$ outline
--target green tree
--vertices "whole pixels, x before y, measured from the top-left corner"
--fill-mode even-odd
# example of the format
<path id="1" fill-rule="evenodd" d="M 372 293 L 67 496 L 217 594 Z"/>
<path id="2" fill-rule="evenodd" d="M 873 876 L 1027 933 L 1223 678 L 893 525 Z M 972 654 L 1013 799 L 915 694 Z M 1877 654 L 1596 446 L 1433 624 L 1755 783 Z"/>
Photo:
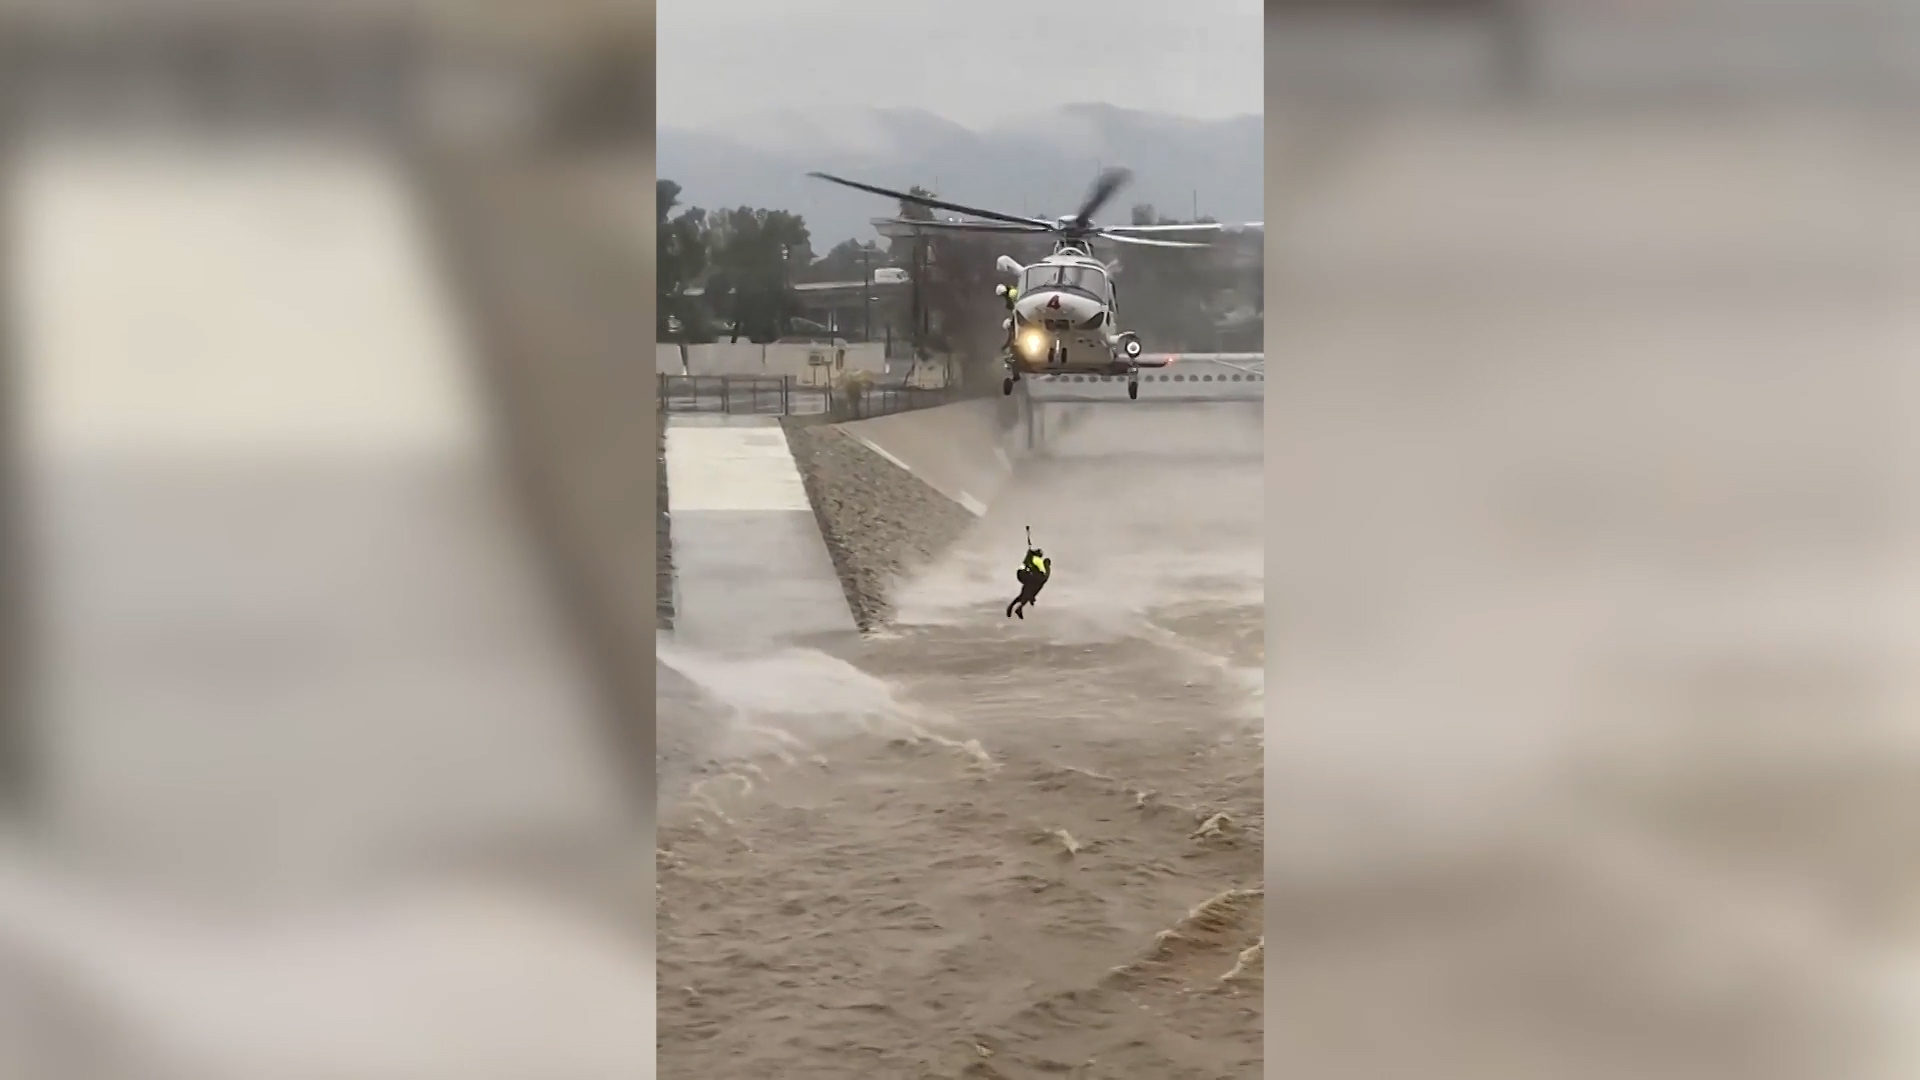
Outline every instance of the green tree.
<path id="1" fill-rule="evenodd" d="M 799 280 L 812 281 L 851 281 L 862 280 L 870 268 L 887 266 L 887 255 L 875 244 L 849 239 L 834 246 L 827 254 L 811 264 Z"/>
<path id="2" fill-rule="evenodd" d="M 888 242 L 889 257 L 895 266 L 907 269 L 909 276 L 908 319 L 907 332 L 917 357 L 924 357 L 930 347 L 931 302 L 927 287 L 934 251 L 930 236 L 916 233 L 890 238 Z M 896 217 L 911 221 L 931 221 L 935 217 L 930 209 L 917 203 L 901 199 Z M 936 193 L 919 185 L 912 185 L 908 190 L 910 194 L 926 198 L 936 198 Z"/>
<path id="3" fill-rule="evenodd" d="M 1000 323 L 1006 316 L 1004 302 L 995 294 L 994 285 L 1007 280 L 994 266 L 999 255 L 1007 252 L 1009 237 L 945 234 L 928 238 L 929 257 L 924 268 L 923 300 L 927 310 L 929 329 L 925 343 L 930 351 L 946 354 L 954 360 L 961 383 L 975 387 L 998 386 L 998 356 L 1006 334 Z"/>
<path id="4" fill-rule="evenodd" d="M 961 384 L 978 388 L 999 387 L 999 351 L 1004 338 L 1005 309 L 993 286 L 1006 280 L 994 265 L 1002 253 L 1024 260 L 1039 254 L 1026 238 L 1010 235 L 972 235 L 963 233 L 925 231 L 889 240 L 890 260 L 910 273 L 907 330 L 917 355 L 945 354 L 951 361 Z M 908 221 L 932 221 L 936 216 L 929 208 L 901 199 L 897 216 Z M 908 189 L 912 195 L 935 198 L 935 192 L 916 184 Z"/>
<path id="5" fill-rule="evenodd" d="M 706 284 L 706 294 L 734 342 L 743 336 L 754 342 L 774 341 L 785 334 L 799 310 L 793 284 L 804 277 L 813 260 L 810 235 L 802 217 L 785 211 L 738 207 L 710 216 L 710 259 L 712 270 Z"/>
<path id="6" fill-rule="evenodd" d="M 680 205 L 681 187 L 671 180 L 657 180 L 657 340 L 704 341 L 712 340 L 711 325 L 704 308 L 687 295 L 687 290 L 698 284 L 708 269 L 710 240 L 706 212 L 698 207 L 688 207 L 675 216 L 674 209 Z"/>
<path id="7" fill-rule="evenodd" d="M 918 203 L 907 200 L 899 200 L 898 218 L 917 221 L 930 221 L 935 218 L 931 209 Z M 923 198 L 933 199 L 938 197 L 935 192 L 919 185 L 913 185 L 908 188 L 909 194 Z"/>

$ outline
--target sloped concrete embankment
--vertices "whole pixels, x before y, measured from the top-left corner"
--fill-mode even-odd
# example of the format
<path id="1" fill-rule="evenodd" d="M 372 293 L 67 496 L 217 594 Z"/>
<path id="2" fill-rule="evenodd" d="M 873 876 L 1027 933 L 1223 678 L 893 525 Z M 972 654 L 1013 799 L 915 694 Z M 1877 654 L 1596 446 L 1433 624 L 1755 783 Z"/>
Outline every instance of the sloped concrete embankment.
<path id="1" fill-rule="evenodd" d="M 941 557 L 987 510 L 1012 492 L 1017 474 L 1042 463 L 1107 462 L 1116 468 L 1190 469 L 1199 482 L 1215 469 L 1261 459 L 1264 450 L 1260 406 L 1253 403 L 1162 405 L 1148 409 L 1095 404 L 1050 404 L 1031 414 L 1029 405 L 996 397 L 834 425 L 789 420 L 788 438 L 833 561 L 859 625 L 868 632 L 890 621 L 894 613 L 888 594 L 901 578 Z M 1026 442 L 1038 434 L 1046 441 L 1031 449 Z"/>
<path id="2" fill-rule="evenodd" d="M 938 556 L 973 520 L 972 514 L 835 426 L 787 423 L 787 435 L 832 562 L 859 628 L 869 632 L 886 623 L 892 611 L 886 594 L 891 582 L 904 572 Z"/>
<path id="3" fill-rule="evenodd" d="M 850 606 L 863 632 L 885 625 L 893 613 L 887 593 L 900 577 L 935 560 L 959 539 L 1011 479 L 1015 461 L 1003 435 L 1006 419 L 996 401 L 971 401 L 862 421 L 827 426 L 789 419 L 786 425 L 789 443 Z"/>

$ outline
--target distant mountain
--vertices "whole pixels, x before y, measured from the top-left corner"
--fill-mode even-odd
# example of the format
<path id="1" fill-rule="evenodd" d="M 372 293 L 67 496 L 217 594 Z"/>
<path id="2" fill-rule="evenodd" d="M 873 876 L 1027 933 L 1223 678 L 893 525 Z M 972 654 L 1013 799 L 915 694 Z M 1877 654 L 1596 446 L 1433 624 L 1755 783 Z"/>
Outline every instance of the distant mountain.
<path id="1" fill-rule="evenodd" d="M 1101 166 L 1124 165 L 1135 171 L 1134 183 L 1101 212 L 1100 222 L 1125 223 L 1134 203 L 1152 203 L 1163 216 L 1189 217 L 1197 198 L 1199 213 L 1230 222 L 1263 220 L 1263 120 L 1257 114 L 1221 120 L 1199 120 L 1098 105 L 1074 105 L 1037 112 L 1019 124 L 978 132 L 925 111 L 905 109 L 819 112 L 784 110 L 765 113 L 718 128 L 658 130 L 658 176 L 680 183 L 683 203 L 708 208 L 745 205 L 791 210 L 806 217 L 819 255 L 848 237 L 872 238 L 870 219 L 894 212 L 885 199 L 838 188 L 805 176 L 816 169 L 902 190 L 916 183 L 958 202 L 1011 212 L 1056 217 L 1073 211 Z"/>

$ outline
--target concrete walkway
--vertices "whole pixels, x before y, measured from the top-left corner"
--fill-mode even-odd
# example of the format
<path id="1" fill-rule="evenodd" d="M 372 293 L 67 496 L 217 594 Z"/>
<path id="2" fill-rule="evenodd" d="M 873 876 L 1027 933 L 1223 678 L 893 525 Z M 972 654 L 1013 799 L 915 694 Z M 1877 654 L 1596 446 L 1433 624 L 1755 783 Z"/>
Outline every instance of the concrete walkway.
<path id="1" fill-rule="evenodd" d="M 787 644 L 858 632 L 779 420 L 768 416 L 670 416 L 667 431 L 669 505 L 676 583 L 675 639 L 698 647 L 722 649 Z"/>

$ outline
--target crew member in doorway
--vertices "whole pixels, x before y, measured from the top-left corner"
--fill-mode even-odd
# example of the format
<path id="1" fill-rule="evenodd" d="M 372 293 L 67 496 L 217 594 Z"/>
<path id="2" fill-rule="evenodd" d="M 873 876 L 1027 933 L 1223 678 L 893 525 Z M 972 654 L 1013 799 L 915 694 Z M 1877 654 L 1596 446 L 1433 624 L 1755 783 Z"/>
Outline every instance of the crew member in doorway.
<path id="1" fill-rule="evenodd" d="M 1014 349 L 1016 342 L 1016 328 L 1014 324 L 1014 311 L 1019 293 L 1017 285 L 1003 285 L 1000 290 L 1005 303 L 1007 311 L 1007 339 L 1004 347 L 1010 351 Z"/>
<path id="2" fill-rule="evenodd" d="M 1024 620 L 1024 608 L 1037 602 L 1037 596 L 1050 578 L 1051 562 L 1041 549 L 1032 546 L 1029 538 L 1029 547 L 1016 576 L 1021 585 L 1021 592 L 1008 606 L 1006 611 L 1007 617 L 1017 617 Z"/>

